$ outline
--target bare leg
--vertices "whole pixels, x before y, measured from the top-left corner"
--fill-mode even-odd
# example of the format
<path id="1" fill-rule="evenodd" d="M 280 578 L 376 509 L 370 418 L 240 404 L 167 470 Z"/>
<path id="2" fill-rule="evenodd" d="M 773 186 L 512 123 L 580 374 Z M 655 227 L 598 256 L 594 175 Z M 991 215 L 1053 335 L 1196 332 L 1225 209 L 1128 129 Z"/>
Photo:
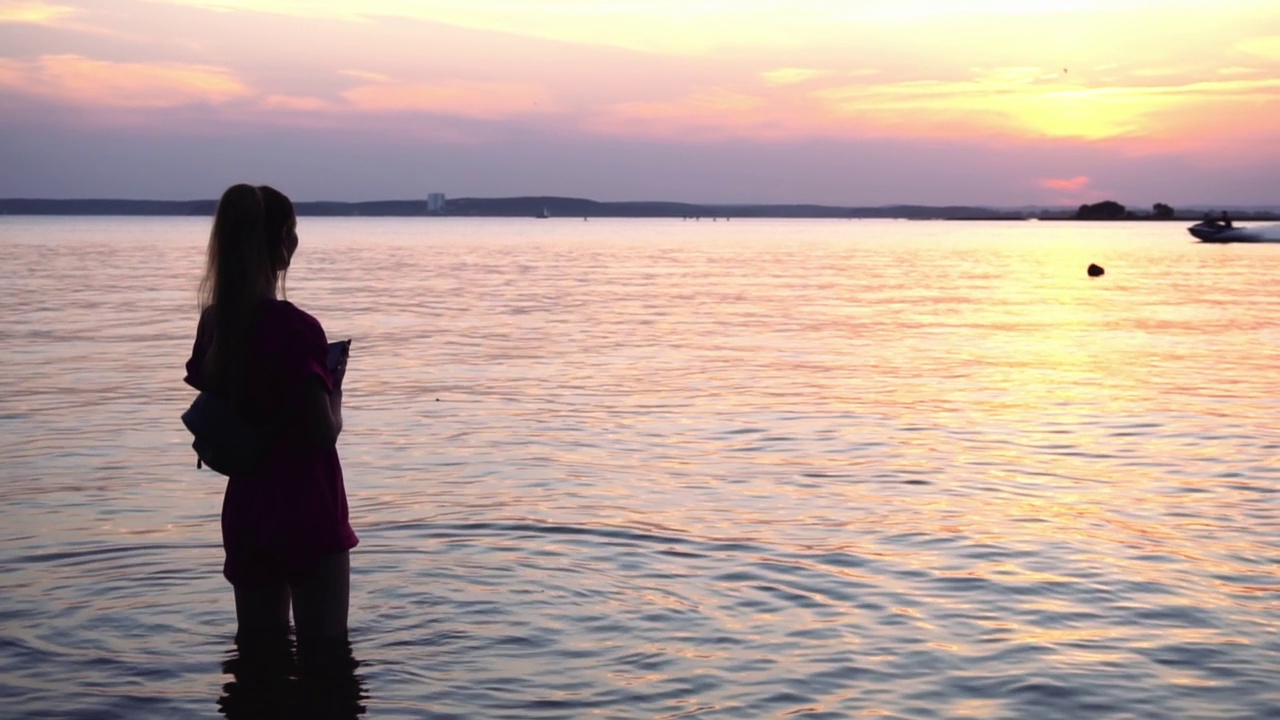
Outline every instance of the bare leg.
<path id="1" fill-rule="evenodd" d="M 311 575 L 291 583 L 293 611 L 300 650 L 305 645 L 327 646 L 347 640 L 350 576 L 349 552 L 342 552 L 323 559 Z"/>
<path id="2" fill-rule="evenodd" d="M 282 579 L 275 582 L 250 586 L 234 586 L 238 628 L 236 636 L 236 653 L 224 663 L 224 670 L 235 678 L 224 686 L 225 696 L 218 701 L 227 717 L 281 717 L 293 667 L 293 656 L 289 635 L 289 588 Z"/>
<path id="3" fill-rule="evenodd" d="M 281 637 L 287 638 L 289 626 L 290 588 L 282 579 L 275 582 L 251 586 L 234 586 L 236 610 L 238 625 L 237 642 L 273 641 Z"/>
<path id="4" fill-rule="evenodd" d="M 294 614 L 297 630 L 297 676 L 304 709 L 300 717 L 315 718 L 344 718 L 352 720 L 365 713 L 364 701 L 369 695 L 356 671 L 360 664 L 353 655 L 347 632 L 350 578 L 350 560 L 347 551 L 323 559 L 309 576 L 295 579 L 291 584 Z"/>

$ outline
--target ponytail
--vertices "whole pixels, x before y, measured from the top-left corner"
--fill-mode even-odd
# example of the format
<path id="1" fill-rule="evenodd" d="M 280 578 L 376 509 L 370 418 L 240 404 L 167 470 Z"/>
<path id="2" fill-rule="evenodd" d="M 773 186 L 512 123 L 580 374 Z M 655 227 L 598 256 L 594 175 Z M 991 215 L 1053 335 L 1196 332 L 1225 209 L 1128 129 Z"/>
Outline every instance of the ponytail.
<path id="1" fill-rule="evenodd" d="M 225 395 L 234 402 L 239 400 L 250 338 L 262 299 L 275 296 L 279 279 L 288 265 L 288 254 L 282 246 L 283 235 L 279 229 L 280 198 L 287 204 L 288 222 L 293 223 L 292 204 L 279 192 L 267 187 L 259 188 L 246 184 L 238 184 L 226 189 L 218 203 L 208 244 L 205 271 L 199 290 L 202 320 L 212 339 L 204 365 L 205 381 L 210 389 Z"/>

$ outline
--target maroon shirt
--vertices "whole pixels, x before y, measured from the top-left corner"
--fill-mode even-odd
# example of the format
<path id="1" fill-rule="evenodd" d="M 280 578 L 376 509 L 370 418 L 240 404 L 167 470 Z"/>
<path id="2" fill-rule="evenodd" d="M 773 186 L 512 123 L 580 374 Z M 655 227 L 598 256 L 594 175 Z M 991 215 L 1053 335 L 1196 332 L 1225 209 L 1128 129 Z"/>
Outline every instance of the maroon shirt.
<path id="1" fill-rule="evenodd" d="M 250 584 L 305 575 L 320 558 L 356 547 L 358 540 L 350 525 L 342 471 L 336 447 L 320 445 L 306 437 L 297 417 L 304 388 L 312 376 L 319 378 L 330 393 L 334 386 L 327 364 L 327 339 L 319 322 L 287 301 L 263 300 L 252 334 L 244 382 L 249 415 L 261 418 L 284 418 L 284 423 L 269 451 L 252 473 L 229 478 L 224 498 L 221 522 L 225 553 L 224 575 L 234 584 Z M 204 390 L 203 366 L 212 337 L 212 327 L 201 321 L 184 381 L 199 390 Z"/>

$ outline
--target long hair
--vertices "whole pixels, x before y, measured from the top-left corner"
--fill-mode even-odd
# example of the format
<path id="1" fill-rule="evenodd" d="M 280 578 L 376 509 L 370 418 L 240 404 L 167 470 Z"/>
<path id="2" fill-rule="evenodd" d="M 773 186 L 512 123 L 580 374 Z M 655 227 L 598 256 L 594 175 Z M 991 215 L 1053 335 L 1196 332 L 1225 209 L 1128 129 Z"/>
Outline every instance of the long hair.
<path id="1" fill-rule="evenodd" d="M 218 203 L 208 245 L 205 271 L 199 290 L 202 320 L 212 337 L 204 367 L 205 381 L 210 387 L 235 397 L 239 395 L 251 334 L 262 299 L 275 297 L 281 291 L 293 248 L 288 246 L 286 238 L 291 237 L 296 220 L 293 205 L 287 197 L 272 187 L 238 184 L 227 188 Z"/>

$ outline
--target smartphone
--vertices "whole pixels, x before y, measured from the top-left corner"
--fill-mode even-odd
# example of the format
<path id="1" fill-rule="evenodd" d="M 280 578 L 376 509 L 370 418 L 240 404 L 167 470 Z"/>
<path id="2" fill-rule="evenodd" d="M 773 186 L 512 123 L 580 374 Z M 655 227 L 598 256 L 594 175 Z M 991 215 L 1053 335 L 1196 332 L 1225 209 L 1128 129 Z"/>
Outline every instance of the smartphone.
<path id="1" fill-rule="evenodd" d="M 328 348 L 328 352 L 327 365 L 330 370 L 336 369 L 343 359 L 349 356 L 351 339 L 329 343 Z"/>

